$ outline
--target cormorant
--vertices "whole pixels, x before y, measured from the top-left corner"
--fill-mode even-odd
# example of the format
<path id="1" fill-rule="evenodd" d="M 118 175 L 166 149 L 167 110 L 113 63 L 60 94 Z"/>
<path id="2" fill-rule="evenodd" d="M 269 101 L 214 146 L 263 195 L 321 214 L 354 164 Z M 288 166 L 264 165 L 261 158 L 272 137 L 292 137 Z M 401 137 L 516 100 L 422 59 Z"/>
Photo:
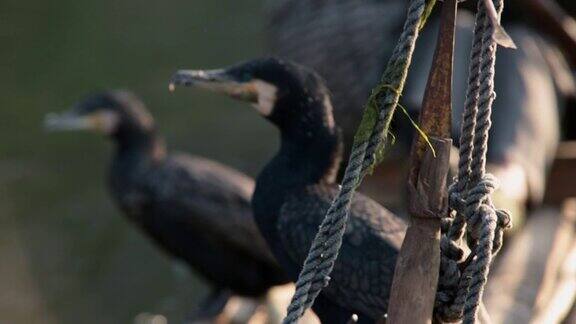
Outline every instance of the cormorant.
<path id="1" fill-rule="evenodd" d="M 521 215 L 525 213 L 526 205 L 537 206 L 544 197 L 548 172 L 553 161 L 560 138 L 561 123 L 568 131 L 572 129 L 569 110 L 564 108 L 574 96 L 576 80 L 557 44 L 550 43 L 537 24 L 542 24 L 542 19 L 531 22 L 526 17 L 529 11 L 525 0 L 506 1 L 502 19 L 503 25 L 519 47 L 515 51 L 500 50 L 496 61 L 495 92 L 500 96 L 495 100 L 487 160 L 489 171 L 502 180 L 494 199 L 514 216 L 514 230 L 520 229 Z M 266 33 L 270 52 L 308 66 L 319 72 L 334 93 L 335 121 L 342 127 L 348 150 L 356 130 L 363 106 L 383 71 L 405 19 L 405 14 L 409 1 L 401 0 L 343 0 L 321 1 L 293 0 L 268 0 Z M 412 118 L 417 121 L 437 38 L 439 15 L 432 14 L 418 39 L 405 89 L 401 101 Z M 403 168 L 415 133 L 409 119 L 399 116 L 393 120 L 393 128 L 397 141 L 386 160 L 386 170 L 377 168 L 375 176 L 367 179 L 365 188 L 375 192 L 378 198 L 398 206 L 404 205 L 402 196 L 381 186 L 382 181 L 399 183 L 397 174 L 407 172 Z M 469 10 L 459 10 L 457 17 L 454 60 L 452 134 L 456 144 L 460 136 L 461 120 L 465 99 L 474 18 Z M 574 13 L 576 0 L 554 0 L 565 9 Z M 464 1 L 459 8 L 475 11 L 478 1 Z M 398 171 L 389 176 L 391 169 Z"/>
<path id="2" fill-rule="evenodd" d="M 342 0 L 320 1 L 296 0 L 267 0 L 266 5 L 266 13 L 267 23 L 265 32 L 268 50 L 273 55 L 285 58 L 312 68 L 323 77 L 332 93 L 335 120 L 342 130 L 346 150 L 348 150 L 361 116 L 364 104 L 367 100 L 371 90 L 378 82 L 384 70 L 388 56 L 390 55 L 405 18 L 404 12 L 408 1 L 400 0 Z"/>
<path id="3" fill-rule="evenodd" d="M 405 13 L 410 1 L 398 0 L 342 0 L 320 1 L 296 0 L 267 0 L 266 5 L 266 26 L 265 33 L 268 51 L 274 55 L 280 56 L 310 67 L 317 71 L 326 81 L 329 89 L 333 91 L 333 101 L 336 121 L 343 131 L 346 145 L 351 144 L 365 103 L 371 91 L 378 83 L 405 20 Z M 573 76 L 562 71 L 569 71 L 556 46 L 546 42 L 537 34 L 538 29 L 527 28 L 526 11 L 524 0 L 507 1 L 502 20 L 514 40 L 538 43 L 521 46 L 518 51 L 503 51 L 499 56 L 497 70 L 507 72 L 497 74 L 496 86 L 504 89 L 496 92 L 509 93 L 510 83 L 503 75 L 514 75 L 514 81 L 525 76 L 515 70 L 516 61 L 529 60 L 535 65 L 550 66 L 550 71 L 543 72 L 541 78 L 554 78 L 557 83 L 564 83 L 557 91 L 564 96 L 572 90 Z M 438 15 L 433 14 L 419 39 L 402 102 L 416 121 L 420 106 L 437 37 Z M 456 42 L 461 45 L 456 48 L 454 74 L 454 108 L 463 107 L 472 31 L 475 22 L 470 14 L 476 10 L 477 1 L 465 1 L 459 5 L 460 10 L 458 16 Z M 398 138 L 407 153 L 412 142 L 413 128 L 407 119 L 397 118 L 394 132 L 402 132 Z M 539 46 L 545 54 L 518 54 L 523 47 Z M 575 12 L 574 0 L 553 0 L 569 11 Z M 460 110 L 454 113 L 454 133 L 459 133 Z M 523 91 L 513 90 L 521 98 L 526 97 Z M 494 110 L 506 114 L 510 108 Z M 504 120 L 503 125 L 509 126 L 510 120 Z M 527 105 L 517 104 L 521 108 Z M 514 116 L 513 120 L 522 119 Z"/>
<path id="4" fill-rule="evenodd" d="M 341 140 L 333 118 L 330 97 L 323 81 L 315 72 L 297 64 L 273 58 L 262 58 L 219 70 L 180 70 L 173 76 L 171 85 L 191 85 L 224 93 L 232 97 L 252 103 L 260 114 L 280 130 L 281 148 L 258 176 L 252 203 L 255 220 L 278 261 L 292 278 L 296 279 L 319 226 L 338 190 L 335 178 L 341 157 Z M 330 283 L 318 297 L 313 308 L 323 323 L 346 323 L 354 312 L 361 322 L 373 322 L 386 313 L 390 288 L 397 256 L 407 225 L 400 219 L 375 202 L 363 195 L 357 194 L 352 204 L 350 217 L 339 256 L 334 267 Z"/>
<path id="5" fill-rule="evenodd" d="M 254 186 L 254 180 L 237 171 L 211 160 L 184 154 L 167 154 L 163 141 L 157 132 L 153 118 L 139 99 L 128 91 L 110 91 L 90 95 L 78 103 L 68 112 L 58 115 L 47 115 L 46 126 L 53 130 L 90 130 L 106 134 L 116 144 L 114 155 L 109 172 L 108 185 L 114 199 L 126 216 L 137 225 L 161 248 L 173 256 L 185 262 L 210 282 L 215 290 L 211 296 L 220 302 L 229 292 L 248 297 L 261 297 L 273 286 L 289 282 L 288 277 L 276 262 L 258 231 L 251 212 L 250 201 Z"/>

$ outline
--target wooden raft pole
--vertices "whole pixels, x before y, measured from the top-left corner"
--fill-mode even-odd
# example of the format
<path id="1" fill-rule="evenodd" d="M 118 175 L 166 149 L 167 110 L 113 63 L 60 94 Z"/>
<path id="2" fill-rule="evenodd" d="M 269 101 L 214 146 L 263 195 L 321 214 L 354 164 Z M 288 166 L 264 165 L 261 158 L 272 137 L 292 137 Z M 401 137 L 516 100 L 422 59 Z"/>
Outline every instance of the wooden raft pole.
<path id="1" fill-rule="evenodd" d="M 417 136 L 413 144 L 410 159 L 411 165 L 409 177 L 409 209 L 411 220 L 396 265 L 388 311 L 387 323 L 431 323 L 440 265 L 440 234 L 441 218 L 447 214 L 447 192 L 446 183 L 449 166 L 450 150 L 452 143 L 450 138 L 452 77 L 455 23 L 457 8 L 457 0 L 445 0 L 443 4 L 439 34 L 420 114 L 420 126 L 423 132 L 428 135 L 431 144 L 434 148 L 436 157 L 423 137 Z"/>

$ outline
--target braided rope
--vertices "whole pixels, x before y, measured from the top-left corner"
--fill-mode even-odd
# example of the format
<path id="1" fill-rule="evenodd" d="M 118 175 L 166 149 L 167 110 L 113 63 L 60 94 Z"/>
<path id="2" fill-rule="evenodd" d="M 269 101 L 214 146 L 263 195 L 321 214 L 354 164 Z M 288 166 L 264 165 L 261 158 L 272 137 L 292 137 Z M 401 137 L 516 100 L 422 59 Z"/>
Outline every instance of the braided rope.
<path id="1" fill-rule="evenodd" d="M 442 254 L 441 269 L 436 305 L 436 313 L 443 321 L 454 321 L 462 319 L 464 323 L 475 323 L 493 256 L 497 254 L 502 245 L 503 230 L 510 226 L 510 216 L 504 211 L 495 209 L 490 198 L 491 193 L 497 188 L 497 180 L 490 174 L 486 173 L 486 157 L 491 119 L 492 105 L 495 98 L 494 86 L 495 61 L 497 45 L 496 32 L 501 29 L 498 20 L 503 8 L 503 0 L 479 0 L 470 61 L 470 66 L 459 152 L 460 158 L 457 178 L 449 192 L 449 204 L 456 217 L 442 238 L 441 249 Z M 462 261 L 463 252 L 457 243 L 463 235 L 466 228 L 467 240 L 471 250 L 466 260 Z M 497 20 L 489 18 L 492 3 L 487 2 L 492 1 L 498 16 Z"/>
<path id="2" fill-rule="evenodd" d="M 462 317 L 462 306 L 465 302 L 468 282 L 460 280 L 461 274 L 458 265 L 463 256 L 464 252 L 456 243 L 462 238 L 466 221 L 460 211 L 464 210 L 465 202 L 463 197 L 467 188 L 468 178 L 471 172 L 470 168 L 475 130 L 480 84 L 480 67 L 482 44 L 482 37 L 474 37 L 470 57 L 468 84 L 464 105 L 465 107 L 462 119 L 457 180 L 451 185 L 449 192 L 450 206 L 456 211 L 454 220 L 448 230 L 448 234 L 442 237 L 441 246 L 441 269 L 436 300 L 436 307 L 439 312 L 440 317 L 448 321 L 453 321 Z M 475 20 L 474 35 L 484 34 L 487 22 L 485 13 L 479 10 Z"/>
<path id="3" fill-rule="evenodd" d="M 313 303 L 315 299 L 324 287 L 328 285 L 333 267 L 341 246 L 352 200 L 356 189 L 361 181 L 362 177 L 378 159 L 378 155 L 385 145 L 391 119 L 399 100 L 400 94 L 403 88 L 426 6 L 426 0 L 412 0 L 408 9 L 407 17 L 400 37 L 387 66 L 381 81 L 381 86 L 374 91 L 365 109 L 365 116 L 371 115 L 378 106 L 376 122 L 370 130 L 368 136 L 356 136 L 339 193 L 331 205 L 315 237 L 296 284 L 296 291 L 291 301 L 284 323 L 296 323 Z"/>

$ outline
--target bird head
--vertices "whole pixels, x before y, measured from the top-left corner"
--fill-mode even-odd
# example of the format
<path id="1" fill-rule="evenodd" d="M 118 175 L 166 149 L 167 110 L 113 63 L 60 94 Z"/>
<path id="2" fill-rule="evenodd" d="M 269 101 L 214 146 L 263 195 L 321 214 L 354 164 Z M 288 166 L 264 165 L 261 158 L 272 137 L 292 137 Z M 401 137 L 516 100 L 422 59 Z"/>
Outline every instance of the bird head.
<path id="1" fill-rule="evenodd" d="M 197 87 L 228 95 L 233 98 L 250 103 L 263 116 L 281 128 L 288 128 L 299 124 L 307 119 L 319 121 L 333 125 L 332 109 L 328 91 L 323 80 L 314 71 L 298 64 L 276 58 L 260 58 L 221 69 L 211 70 L 179 70 L 172 77 L 170 83 L 170 90 L 174 90 L 176 85 Z"/>
<path id="2" fill-rule="evenodd" d="M 153 117 L 146 111 L 143 103 L 133 93 L 123 90 L 117 91 L 108 91 L 92 94 L 87 96 L 78 102 L 70 109 L 62 113 L 51 113 L 46 115 L 44 123 L 45 128 L 52 131 L 64 131 L 77 130 L 92 131 L 105 134 L 111 136 L 120 136 L 124 134 L 150 132 L 154 127 Z"/>

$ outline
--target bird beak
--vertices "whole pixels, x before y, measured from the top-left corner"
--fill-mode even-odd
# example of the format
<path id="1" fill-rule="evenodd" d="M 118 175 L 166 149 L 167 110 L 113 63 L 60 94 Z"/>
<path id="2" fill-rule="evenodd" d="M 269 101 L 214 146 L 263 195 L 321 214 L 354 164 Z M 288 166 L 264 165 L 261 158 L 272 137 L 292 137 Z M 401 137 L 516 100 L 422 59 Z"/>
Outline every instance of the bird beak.
<path id="1" fill-rule="evenodd" d="M 236 80 L 225 70 L 220 69 L 218 70 L 180 70 L 175 73 L 170 80 L 169 89 L 172 93 L 176 86 L 191 86 L 209 90 L 214 92 L 223 93 L 234 98 L 253 103 L 257 102 L 258 98 L 258 93 L 252 82 L 241 82 Z"/>
<path id="2" fill-rule="evenodd" d="M 75 114 L 71 112 L 67 112 L 63 113 L 50 113 L 45 116 L 44 121 L 44 128 L 49 131 L 63 131 L 80 130 L 84 130 L 93 129 L 95 125 L 95 120 L 90 116 L 80 116 Z"/>
<path id="3" fill-rule="evenodd" d="M 79 115 L 71 111 L 59 114 L 51 113 L 46 115 L 44 121 L 44 126 L 47 131 L 65 131 L 90 130 L 106 134 L 112 133 L 118 126 L 120 119 L 116 113 L 112 112 L 101 111 L 86 115 Z"/>

